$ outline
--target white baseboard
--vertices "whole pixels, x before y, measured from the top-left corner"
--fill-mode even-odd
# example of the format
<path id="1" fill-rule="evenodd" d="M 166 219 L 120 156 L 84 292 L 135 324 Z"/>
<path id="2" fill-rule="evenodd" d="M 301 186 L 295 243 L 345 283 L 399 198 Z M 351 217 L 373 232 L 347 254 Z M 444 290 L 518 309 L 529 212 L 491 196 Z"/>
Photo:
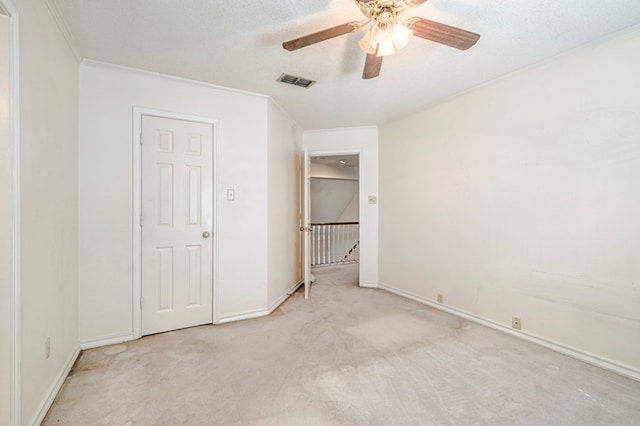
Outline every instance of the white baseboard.
<path id="1" fill-rule="evenodd" d="M 377 284 L 379 283 L 367 282 L 366 281 L 362 283 L 363 284 L 359 286 L 362 288 L 372 288 L 374 289 L 379 288 L 381 287 Z"/>
<path id="2" fill-rule="evenodd" d="M 378 288 L 395 294 L 424 304 L 439 310 L 464 318 L 468 320 L 508 334 L 539 345 L 571 357 L 587 363 L 616 373 L 626 377 L 640 381 L 640 371 L 630 367 L 575 349 L 559 344 L 531 334 L 513 329 L 505 325 L 473 314 L 468 312 L 438 303 L 436 301 L 384 284 L 376 284 L 374 288 Z"/>
<path id="3" fill-rule="evenodd" d="M 269 315 L 293 294 L 304 282 L 300 281 L 295 284 L 280 297 L 275 301 L 266 309 L 252 311 L 230 315 L 219 319 L 218 324 L 222 324 L 237 321 L 257 318 Z M 89 341 L 80 342 L 80 349 L 84 350 L 111 345 L 123 343 L 129 341 L 136 340 L 133 334 L 127 334 L 93 340 Z"/>
<path id="4" fill-rule="evenodd" d="M 277 299 L 266 309 L 259 310 L 242 313 L 235 314 L 227 316 L 220 318 L 218 324 L 222 324 L 227 323 L 244 320 L 257 318 L 269 315 L 276 309 L 285 301 L 305 282 L 301 281 L 295 284 L 280 297 Z"/>
<path id="5" fill-rule="evenodd" d="M 267 309 L 251 311 L 250 312 L 235 314 L 219 318 L 218 324 L 223 324 L 232 322 L 245 320 L 257 318 L 265 316 L 269 314 Z"/>
<path id="6" fill-rule="evenodd" d="M 45 398 L 41 404 L 39 409 L 29 424 L 35 426 L 41 424 L 62 386 L 78 357 L 80 352 L 78 347 L 69 357 L 65 362 L 63 370 L 60 372 L 55 381 L 50 388 Z"/>
<path id="7" fill-rule="evenodd" d="M 301 280 L 284 293 L 282 296 L 272 303 L 268 309 L 268 314 L 270 314 L 274 311 L 285 301 L 294 293 L 298 290 L 298 288 L 304 284 L 304 280 Z"/>
<path id="8" fill-rule="evenodd" d="M 80 349 L 85 350 L 122 343 L 130 341 L 135 340 L 134 336 L 131 334 L 126 334 L 128 335 L 123 335 L 105 338 L 94 340 L 82 342 L 80 344 Z"/>

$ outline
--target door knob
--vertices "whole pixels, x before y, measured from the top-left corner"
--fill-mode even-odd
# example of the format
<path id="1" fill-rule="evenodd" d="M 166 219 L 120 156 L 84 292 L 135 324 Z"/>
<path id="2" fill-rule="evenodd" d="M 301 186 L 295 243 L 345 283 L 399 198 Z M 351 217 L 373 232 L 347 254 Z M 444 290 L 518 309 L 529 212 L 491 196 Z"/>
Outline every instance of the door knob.
<path id="1" fill-rule="evenodd" d="M 210 237 L 210 233 L 207 231 L 206 231 L 202 233 L 202 237 L 204 238 L 208 238 Z"/>

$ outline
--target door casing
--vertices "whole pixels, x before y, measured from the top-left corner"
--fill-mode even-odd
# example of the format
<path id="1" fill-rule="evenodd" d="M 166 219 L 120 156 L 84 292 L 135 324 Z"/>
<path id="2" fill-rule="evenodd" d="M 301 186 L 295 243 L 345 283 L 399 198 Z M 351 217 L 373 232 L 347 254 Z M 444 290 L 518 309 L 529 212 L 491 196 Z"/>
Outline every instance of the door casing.
<path id="1" fill-rule="evenodd" d="M 218 185 L 218 120 L 214 118 L 159 110 L 140 107 L 133 107 L 133 213 L 132 217 L 133 233 L 133 275 L 132 279 L 133 285 L 132 299 L 133 325 L 133 338 L 138 340 L 142 335 L 141 319 L 142 313 L 141 303 L 142 287 L 142 240 L 141 229 L 142 201 L 142 159 L 141 138 L 142 116 L 146 115 L 170 119 L 199 122 L 213 125 L 213 239 L 213 319 L 213 323 L 217 324 L 219 320 L 218 258 L 219 254 L 218 246 L 219 242 L 218 233 L 219 190 Z"/>
<path id="2" fill-rule="evenodd" d="M 11 169 L 10 210 L 10 276 L 10 298 L 9 302 L 10 316 L 10 321 L 8 325 L 10 337 L 10 352 L 9 357 L 10 383 L 8 383 L 10 393 L 9 410 L 9 423 L 16 426 L 22 424 L 21 417 L 22 406 L 21 401 L 21 353 L 21 229 L 21 190 L 20 167 L 21 158 L 20 113 L 20 69 L 19 62 L 20 52 L 19 33 L 19 13 L 11 0 L 0 0 L 0 7 L 8 17 L 8 34 L 9 44 L 8 48 L 9 98 L 10 115 L 9 120 L 9 144 L 11 151 L 10 165 Z"/>

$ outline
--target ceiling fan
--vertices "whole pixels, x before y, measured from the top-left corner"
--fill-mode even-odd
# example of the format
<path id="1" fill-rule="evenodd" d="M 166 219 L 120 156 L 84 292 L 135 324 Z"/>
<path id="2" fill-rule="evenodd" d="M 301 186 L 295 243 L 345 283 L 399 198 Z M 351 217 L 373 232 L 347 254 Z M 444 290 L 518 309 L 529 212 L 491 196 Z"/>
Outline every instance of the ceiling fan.
<path id="1" fill-rule="evenodd" d="M 395 53 L 407 45 L 414 35 L 419 37 L 462 50 L 467 50 L 476 43 L 481 35 L 420 17 L 413 17 L 403 21 L 397 16 L 406 9 L 418 7 L 428 0 L 377 0 L 365 1 L 355 0 L 362 12 L 368 20 L 363 22 L 356 21 L 343 24 L 287 41 L 282 44 L 285 50 L 293 51 L 329 39 L 357 31 L 371 23 L 370 29 L 358 44 L 367 54 L 362 79 L 369 79 L 377 77 L 380 73 L 383 57 Z"/>

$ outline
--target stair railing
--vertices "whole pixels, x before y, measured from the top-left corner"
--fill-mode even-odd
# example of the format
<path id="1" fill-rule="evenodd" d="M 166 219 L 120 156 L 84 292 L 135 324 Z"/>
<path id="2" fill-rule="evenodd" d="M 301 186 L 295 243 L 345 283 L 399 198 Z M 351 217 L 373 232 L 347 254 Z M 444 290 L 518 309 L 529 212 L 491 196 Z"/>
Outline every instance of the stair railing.
<path id="1" fill-rule="evenodd" d="M 322 223 L 312 223 L 311 242 L 311 260 L 313 266 L 324 265 L 332 265 L 344 263 L 354 263 L 359 262 L 359 222 L 324 222 Z"/>

